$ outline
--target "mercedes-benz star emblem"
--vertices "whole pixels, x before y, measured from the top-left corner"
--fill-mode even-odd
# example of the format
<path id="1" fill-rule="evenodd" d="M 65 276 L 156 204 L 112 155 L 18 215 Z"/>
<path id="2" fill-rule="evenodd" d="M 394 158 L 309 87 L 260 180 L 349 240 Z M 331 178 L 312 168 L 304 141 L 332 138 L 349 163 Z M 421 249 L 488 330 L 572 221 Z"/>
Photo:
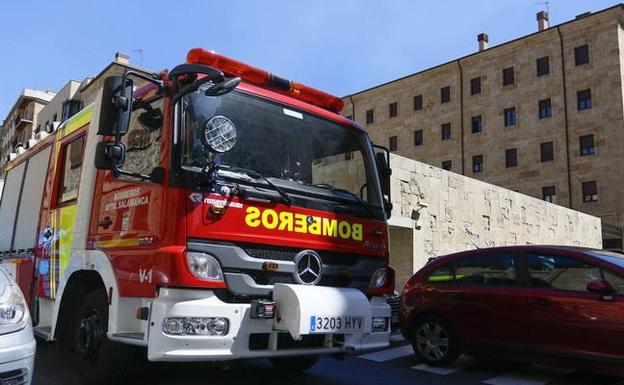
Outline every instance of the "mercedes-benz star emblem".
<path id="1" fill-rule="evenodd" d="M 312 250 L 304 250 L 297 254 L 294 261 L 295 265 L 295 271 L 293 274 L 295 281 L 300 284 L 309 285 L 316 285 L 321 280 L 323 267 L 321 258 L 318 253 Z"/>

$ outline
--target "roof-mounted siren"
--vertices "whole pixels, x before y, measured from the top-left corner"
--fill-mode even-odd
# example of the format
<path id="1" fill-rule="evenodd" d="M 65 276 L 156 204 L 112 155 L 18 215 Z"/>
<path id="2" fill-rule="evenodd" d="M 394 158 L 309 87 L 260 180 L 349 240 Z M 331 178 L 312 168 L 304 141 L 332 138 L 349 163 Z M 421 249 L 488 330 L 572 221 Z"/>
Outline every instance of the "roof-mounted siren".
<path id="1" fill-rule="evenodd" d="M 218 54 L 214 52 L 199 48 L 195 48 L 190 50 L 187 56 L 187 62 L 203 64 L 213 67 L 222 71 L 227 74 L 239 77 L 245 81 L 263 87 L 268 88 L 274 91 L 297 99 L 322 108 L 338 113 L 343 109 L 344 103 L 342 99 L 338 97 L 293 81 L 279 77 L 267 71 L 241 62 L 223 55 Z"/>

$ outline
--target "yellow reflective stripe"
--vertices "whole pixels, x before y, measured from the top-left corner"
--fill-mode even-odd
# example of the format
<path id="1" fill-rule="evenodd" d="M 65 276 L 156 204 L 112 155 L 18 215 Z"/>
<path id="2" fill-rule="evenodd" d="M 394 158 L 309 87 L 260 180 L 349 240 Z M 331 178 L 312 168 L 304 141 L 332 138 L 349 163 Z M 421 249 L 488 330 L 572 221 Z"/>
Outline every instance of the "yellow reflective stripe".
<path id="1" fill-rule="evenodd" d="M 60 127 L 61 133 L 61 137 L 66 136 L 77 130 L 78 128 L 82 127 L 91 121 L 93 110 L 94 104 L 92 103 L 79 112 L 68 120 Z"/>
<path id="2" fill-rule="evenodd" d="M 98 248 L 105 248 L 120 247 L 139 246 L 139 238 L 131 238 L 129 239 L 114 239 L 110 240 L 98 241 L 94 244 Z"/>

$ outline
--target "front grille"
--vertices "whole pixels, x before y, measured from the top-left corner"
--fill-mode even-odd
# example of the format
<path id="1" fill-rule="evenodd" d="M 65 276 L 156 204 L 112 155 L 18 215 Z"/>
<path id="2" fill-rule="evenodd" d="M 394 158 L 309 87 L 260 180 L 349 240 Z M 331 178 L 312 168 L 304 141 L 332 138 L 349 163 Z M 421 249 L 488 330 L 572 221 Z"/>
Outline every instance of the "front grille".
<path id="1" fill-rule="evenodd" d="M 297 248 L 274 246 L 268 246 L 253 244 L 240 244 L 239 246 L 250 256 L 254 258 L 262 259 L 286 261 L 294 261 L 297 254 L 304 249 Z M 361 255 L 319 250 L 315 250 L 321 257 L 324 264 L 343 266 L 350 266 L 355 265 L 358 261 L 365 257 Z"/>
<path id="2" fill-rule="evenodd" d="M 277 350 L 294 349 L 319 348 L 324 348 L 325 336 L 321 334 L 317 335 L 305 335 L 301 336 L 301 340 L 294 340 L 289 333 L 278 333 Z M 262 350 L 269 350 L 269 341 L 270 333 L 257 333 L 255 334 L 251 334 L 249 340 L 249 350 L 253 351 Z M 334 340 L 337 342 L 344 341 L 344 335 L 334 335 Z"/>
<path id="3" fill-rule="evenodd" d="M 282 273 L 258 271 L 246 271 L 246 273 L 250 275 L 255 282 L 260 285 L 273 285 L 277 283 L 292 284 L 297 284 L 291 273 Z M 352 282 L 352 278 L 348 276 L 323 275 L 318 285 L 322 286 L 339 287 L 348 287 Z"/>
<path id="4" fill-rule="evenodd" d="M 27 369 L 19 369 L 17 370 L 13 370 L 8 372 L 0 373 L 0 385 L 22 385 L 26 383 L 27 377 Z"/>
<path id="5" fill-rule="evenodd" d="M 386 300 L 391 309 L 391 328 L 393 332 L 397 330 L 399 325 L 400 302 L 400 297 L 395 295 L 396 296 L 386 296 Z"/>

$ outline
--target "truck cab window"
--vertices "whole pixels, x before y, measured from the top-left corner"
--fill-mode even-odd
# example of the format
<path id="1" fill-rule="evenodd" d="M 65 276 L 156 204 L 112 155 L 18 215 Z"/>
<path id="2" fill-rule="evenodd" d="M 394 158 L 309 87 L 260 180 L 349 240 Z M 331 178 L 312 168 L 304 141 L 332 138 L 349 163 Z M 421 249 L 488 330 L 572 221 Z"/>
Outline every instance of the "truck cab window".
<path id="1" fill-rule="evenodd" d="M 126 157 L 124 165 L 124 169 L 134 172 L 144 174 L 150 174 L 154 167 L 158 167 L 160 163 L 161 147 L 161 140 L 163 121 L 163 98 L 147 103 L 136 103 L 135 108 L 132 114 L 127 134 L 122 137 L 122 142 L 126 148 Z"/>
<path id="2" fill-rule="evenodd" d="M 74 200 L 78 197 L 78 190 L 80 182 L 80 177 L 84 154 L 85 136 L 83 135 L 67 144 L 64 149 L 62 175 L 59 193 L 58 204 L 61 205 Z"/>

